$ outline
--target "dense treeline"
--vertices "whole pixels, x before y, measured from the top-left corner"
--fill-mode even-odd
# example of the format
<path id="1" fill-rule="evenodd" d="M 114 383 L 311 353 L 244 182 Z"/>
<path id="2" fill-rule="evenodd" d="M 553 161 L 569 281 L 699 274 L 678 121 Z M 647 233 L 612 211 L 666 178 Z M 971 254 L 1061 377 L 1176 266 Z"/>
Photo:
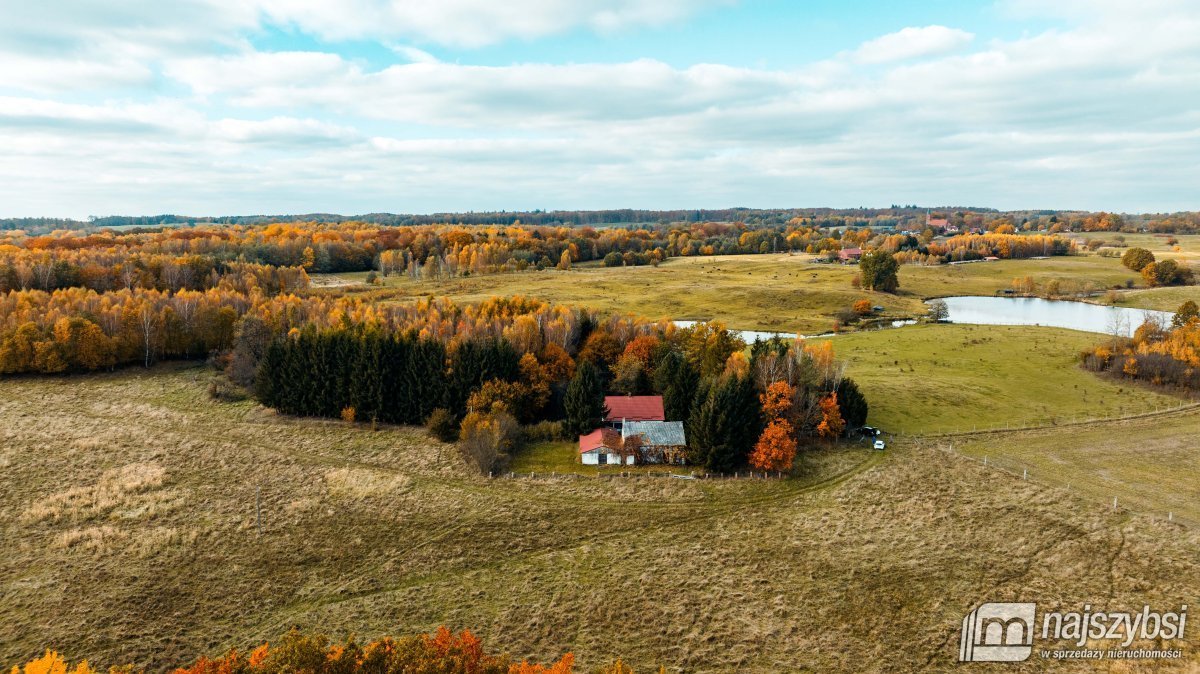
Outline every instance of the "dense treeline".
<path id="1" fill-rule="evenodd" d="M 1150 319 L 1137 329 L 1131 339 L 1114 338 L 1108 343 L 1097 346 L 1081 354 L 1084 367 L 1094 371 L 1110 372 L 1121 377 L 1142 381 L 1158 386 L 1174 387 L 1193 392 L 1200 391 L 1200 313 L 1195 302 L 1189 300 L 1179 307 L 1170 325 L 1164 325 Z"/>
<path id="2" fill-rule="evenodd" d="M 1074 242 L 1061 236 L 1051 235 L 1000 233 L 993 232 L 978 234 L 959 234 L 935 241 L 930 235 L 914 236 L 889 235 L 873 243 L 877 249 L 893 253 L 897 260 L 904 263 L 937 264 L 984 259 L 990 257 L 1005 259 L 1024 259 L 1042 256 L 1058 256 L 1074 254 L 1076 248 Z"/>
<path id="3" fill-rule="evenodd" d="M 436 408 L 464 410 L 470 394 L 489 381 L 515 381 L 520 358 L 510 344 L 503 340 L 477 340 L 457 342 L 450 352 L 442 342 L 409 333 L 390 335 L 377 330 L 342 330 L 320 331 L 310 327 L 292 338 L 275 341 L 269 346 L 257 372 L 255 388 L 262 403 L 293 415 L 337 417 L 350 408 L 358 419 L 405 424 L 423 424 Z"/>
<path id="4" fill-rule="evenodd" d="M 257 286 L 267 293 L 284 293 L 301 291 L 309 288 L 309 279 L 304 267 L 277 266 L 238 261 L 219 260 L 211 256 L 197 254 L 177 255 L 135 252 L 125 248 L 57 250 L 4 249 L 0 246 L 0 293 L 15 290 L 52 290 L 75 287 L 82 287 L 100 291 L 139 288 L 173 291 L 184 290 L 205 290 L 222 285 L 245 292 Z"/>
<path id="5" fill-rule="evenodd" d="M 859 237 L 845 240 L 819 232 L 815 224 L 794 220 L 782 225 L 756 228 L 742 223 L 701 223 L 631 227 L 454 226 L 436 225 L 389 227 L 359 222 L 333 224 L 293 223 L 258 226 L 212 226 L 121 232 L 108 230 L 87 234 L 58 233 L 44 236 L 9 235 L 0 239 L 0 283 L 7 289 L 50 289 L 80 285 L 100 290 L 137 285 L 167 289 L 212 287 L 237 262 L 326 273 L 377 270 L 385 275 L 407 274 L 415 278 L 442 278 L 557 266 L 602 259 L 615 253 L 623 264 L 653 264 L 675 256 L 740 254 L 795 250 L 816 251 L 833 250 L 863 240 Z"/>

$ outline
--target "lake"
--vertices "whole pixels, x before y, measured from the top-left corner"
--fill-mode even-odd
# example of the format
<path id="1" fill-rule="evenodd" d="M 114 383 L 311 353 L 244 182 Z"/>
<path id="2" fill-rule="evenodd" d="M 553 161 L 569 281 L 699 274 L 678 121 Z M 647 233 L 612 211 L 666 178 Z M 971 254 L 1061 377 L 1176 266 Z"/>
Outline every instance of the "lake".
<path id="1" fill-rule="evenodd" d="M 1074 301 L 1016 297 L 959 296 L 942 298 L 949 310 L 948 321 L 955 323 L 963 323 L 991 325 L 1022 325 L 1058 327 L 1111 335 L 1116 327 L 1124 336 L 1130 336 L 1143 323 L 1147 316 L 1159 316 L 1168 324 L 1173 316 L 1172 312 L 1167 312 L 1100 305 Z"/>

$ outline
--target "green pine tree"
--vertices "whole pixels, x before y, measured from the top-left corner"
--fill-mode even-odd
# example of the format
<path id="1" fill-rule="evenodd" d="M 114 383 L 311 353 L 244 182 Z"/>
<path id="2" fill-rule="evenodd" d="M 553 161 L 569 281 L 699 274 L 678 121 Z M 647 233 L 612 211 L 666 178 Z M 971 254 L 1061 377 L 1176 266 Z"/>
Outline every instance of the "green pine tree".
<path id="1" fill-rule="evenodd" d="M 584 361 L 579 366 L 567 389 L 564 405 L 566 413 L 565 429 L 569 434 L 582 435 L 591 432 L 600 426 L 608 412 L 604 402 L 603 385 L 598 372 L 592 363 Z"/>

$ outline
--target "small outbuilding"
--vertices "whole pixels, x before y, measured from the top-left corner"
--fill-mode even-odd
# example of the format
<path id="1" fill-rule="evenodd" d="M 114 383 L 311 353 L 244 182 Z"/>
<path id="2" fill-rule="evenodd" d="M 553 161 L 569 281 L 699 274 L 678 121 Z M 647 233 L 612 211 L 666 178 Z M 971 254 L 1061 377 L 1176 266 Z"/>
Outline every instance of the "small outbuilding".
<path id="1" fill-rule="evenodd" d="M 584 465 L 634 465 L 636 458 L 632 453 L 625 454 L 620 448 L 624 446 L 623 439 L 619 433 L 609 428 L 603 428 L 579 437 L 579 445 L 581 460 Z"/>
<path id="2" fill-rule="evenodd" d="M 621 434 L 624 447 L 637 446 L 640 463 L 652 463 L 683 464 L 686 459 L 687 444 L 683 421 L 642 421 L 640 422 L 626 422 L 623 426 Z M 630 442 L 630 438 L 637 438 L 635 442 Z"/>

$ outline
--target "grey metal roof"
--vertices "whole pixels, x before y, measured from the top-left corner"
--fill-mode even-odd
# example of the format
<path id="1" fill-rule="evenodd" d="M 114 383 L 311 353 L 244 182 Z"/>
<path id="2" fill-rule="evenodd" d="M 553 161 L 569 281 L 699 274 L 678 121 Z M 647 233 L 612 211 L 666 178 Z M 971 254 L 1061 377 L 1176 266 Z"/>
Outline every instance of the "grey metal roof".
<path id="1" fill-rule="evenodd" d="M 626 421 L 622 427 L 622 437 L 626 438 L 632 435 L 642 435 L 644 444 L 652 446 L 686 446 L 686 440 L 683 422 L 679 421 Z"/>

